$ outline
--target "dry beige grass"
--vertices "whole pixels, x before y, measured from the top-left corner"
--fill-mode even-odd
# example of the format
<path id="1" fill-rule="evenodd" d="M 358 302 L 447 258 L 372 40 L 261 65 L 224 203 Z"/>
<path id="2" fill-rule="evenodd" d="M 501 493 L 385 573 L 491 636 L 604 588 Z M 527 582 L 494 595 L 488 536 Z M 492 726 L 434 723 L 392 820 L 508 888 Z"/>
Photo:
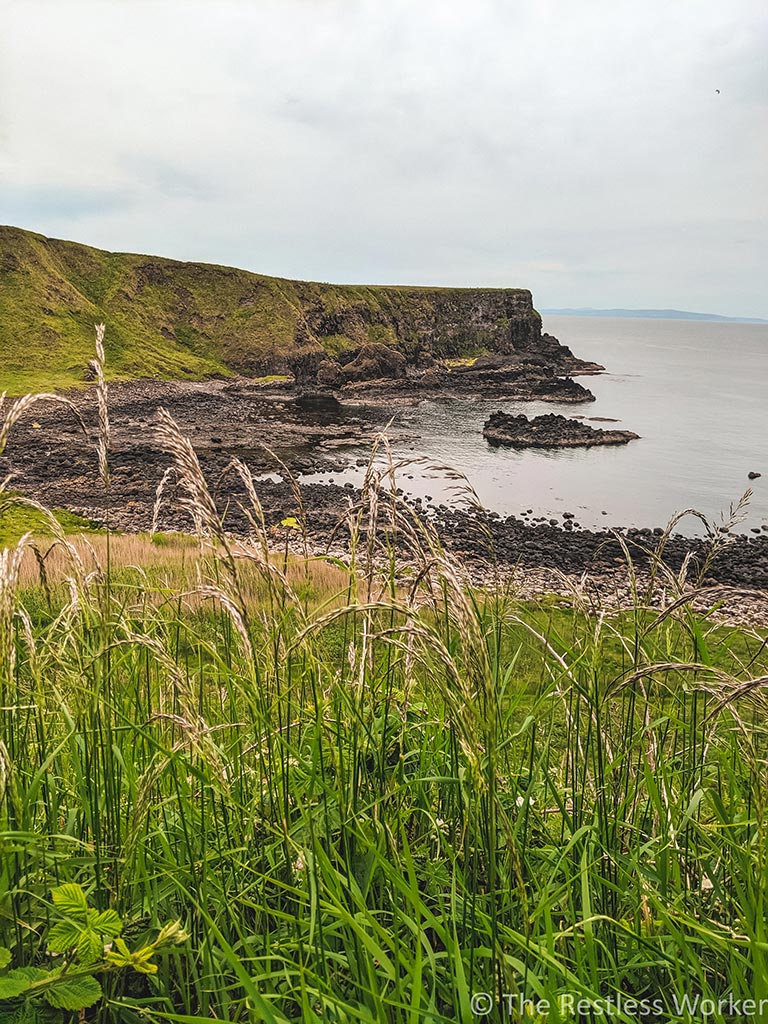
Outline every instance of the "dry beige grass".
<path id="1" fill-rule="evenodd" d="M 75 573 L 76 560 L 80 560 L 84 575 L 107 573 L 107 565 L 118 580 L 130 570 L 151 576 L 156 584 L 177 588 L 197 585 L 211 570 L 211 548 L 202 549 L 194 538 L 184 535 L 162 535 L 159 541 L 145 534 L 114 534 L 67 537 L 67 546 L 55 540 L 39 539 L 35 545 L 43 561 L 45 578 L 49 587 L 60 586 Z M 296 555 L 273 551 L 269 561 L 283 572 L 293 591 L 307 592 L 313 604 L 348 600 L 349 573 L 339 566 L 319 557 L 306 560 Z M 248 561 L 249 546 L 245 544 L 234 544 L 233 552 L 238 561 L 243 598 L 249 603 L 260 604 L 265 594 L 263 578 Z M 28 547 L 22 553 L 18 574 L 18 590 L 34 587 L 41 583 L 40 559 L 32 548 Z"/>
<path id="2" fill-rule="evenodd" d="M 169 540 L 161 545 L 154 543 L 147 535 L 115 534 L 108 538 L 104 535 L 67 537 L 69 543 L 80 558 L 86 572 L 105 571 L 108 559 L 113 570 L 140 566 L 146 570 L 161 569 L 178 578 L 184 574 L 185 566 L 191 565 L 197 554 L 196 545 L 188 538 L 181 536 Z M 55 540 L 39 539 L 36 544 L 44 560 L 46 577 L 51 585 L 61 583 L 73 574 L 73 552 Z M 33 551 L 28 548 L 24 553 L 19 574 L 19 584 L 22 589 L 40 583 L 40 567 Z"/>

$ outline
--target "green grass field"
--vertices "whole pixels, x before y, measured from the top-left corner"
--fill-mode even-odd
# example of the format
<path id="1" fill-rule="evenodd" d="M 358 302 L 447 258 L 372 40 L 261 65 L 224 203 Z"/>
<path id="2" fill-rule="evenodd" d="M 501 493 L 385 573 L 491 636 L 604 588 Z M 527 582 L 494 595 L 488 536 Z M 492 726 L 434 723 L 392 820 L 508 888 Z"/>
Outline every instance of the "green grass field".
<path id="1" fill-rule="evenodd" d="M 52 528 L 45 515 L 35 509 L 12 503 L 2 508 L 2 498 L 0 494 L 0 548 L 17 544 L 25 534 L 29 533 L 38 538 L 51 537 Z M 82 517 L 65 510 L 55 510 L 53 514 L 63 532 L 81 534 L 85 531 L 91 533 L 97 528 Z"/>
<path id="2" fill-rule="evenodd" d="M 574 1020 L 569 1000 L 661 1000 L 658 1020 L 698 1020 L 674 1006 L 687 992 L 761 998 L 768 984 L 764 899 L 768 837 L 765 809 L 765 643 L 757 633 L 713 626 L 683 606 L 667 617 L 648 607 L 597 617 L 555 598 L 521 604 L 509 589 L 474 591 L 432 535 L 400 508 L 392 521 L 425 569 L 409 592 L 393 580 L 399 560 L 384 546 L 378 564 L 392 554 L 391 571 L 369 571 L 364 522 L 350 568 L 231 546 L 213 518 L 206 552 L 189 539 L 93 536 L 90 549 L 66 534 L 55 542 L 41 583 L 37 560 L 8 551 L 0 568 L 0 718 L 0 942 L 13 958 L 0 982 L 2 1020 L 189 1021 L 466 1021 L 485 998 L 493 1019 L 525 1019 L 505 1008 L 526 999 L 552 1002 L 547 1020 Z M 97 931 L 97 958 L 83 968 L 80 945 L 62 950 L 59 889 L 78 882 L 95 910 L 119 914 L 128 951 L 147 949 L 165 924 L 180 920 L 183 940 L 152 954 L 155 973 L 116 968 Z M 70 1007 L 50 1007 L 34 988 L 2 1001 L 19 969 L 35 967 L 50 991 L 70 992 Z M 79 989 L 60 975 L 64 966 L 99 983 Z M 187 481 L 205 511 L 200 479 Z M 390 515 L 383 493 L 376 515 Z"/>

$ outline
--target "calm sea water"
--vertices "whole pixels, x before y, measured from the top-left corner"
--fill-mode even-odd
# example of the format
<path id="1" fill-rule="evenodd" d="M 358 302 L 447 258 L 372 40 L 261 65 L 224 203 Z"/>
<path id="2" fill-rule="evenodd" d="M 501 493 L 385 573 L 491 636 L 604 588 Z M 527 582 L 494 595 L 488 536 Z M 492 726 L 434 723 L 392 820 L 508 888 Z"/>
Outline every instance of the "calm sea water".
<path id="1" fill-rule="evenodd" d="M 604 364 L 608 373 L 581 379 L 598 398 L 593 404 L 575 406 L 474 400 L 425 401 L 395 413 L 394 431 L 411 437 L 394 445 L 398 455 L 423 455 L 436 462 L 450 465 L 465 474 L 486 506 L 506 515 L 528 509 L 554 517 L 570 510 L 583 526 L 663 526 L 673 514 L 691 506 L 716 519 L 751 486 L 754 491 L 743 530 L 768 522 L 768 326 L 686 321 L 559 317 L 544 317 L 544 328 L 572 348 L 576 355 Z M 482 437 L 482 426 L 490 412 L 496 409 L 533 415 L 548 412 L 617 418 L 615 426 L 636 431 L 642 438 L 624 447 L 544 451 L 491 448 Z M 442 501 L 447 487 L 438 477 L 410 468 L 401 485 L 412 493 Z M 746 476 L 752 470 L 764 475 L 751 483 Z"/>

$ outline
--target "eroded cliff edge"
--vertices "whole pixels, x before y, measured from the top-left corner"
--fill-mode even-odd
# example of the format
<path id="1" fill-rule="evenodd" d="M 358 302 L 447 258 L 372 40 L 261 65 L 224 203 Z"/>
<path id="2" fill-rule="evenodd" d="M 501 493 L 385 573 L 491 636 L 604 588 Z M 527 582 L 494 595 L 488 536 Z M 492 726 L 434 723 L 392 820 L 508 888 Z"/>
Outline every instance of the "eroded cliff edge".
<path id="1" fill-rule="evenodd" d="M 435 359 L 442 361 L 485 353 L 555 368 L 559 372 L 578 372 L 581 365 L 564 346 L 543 332 L 528 289 L 443 288 L 344 286 L 286 280 L 221 266 L 105 251 L 11 227 L 0 227 L 0 380 L 12 392 L 41 384 L 63 386 L 82 380 L 93 348 L 93 324 L 103 320 L 108 324 L 108 363 L 114 378 L 195 378 L 232 373 L 259 376 L 314 369 L 325 359 L 342 366 L 353 362 L 367 346 L 386 346 L 402 356 L 404 366 L 425 368 Z"/>

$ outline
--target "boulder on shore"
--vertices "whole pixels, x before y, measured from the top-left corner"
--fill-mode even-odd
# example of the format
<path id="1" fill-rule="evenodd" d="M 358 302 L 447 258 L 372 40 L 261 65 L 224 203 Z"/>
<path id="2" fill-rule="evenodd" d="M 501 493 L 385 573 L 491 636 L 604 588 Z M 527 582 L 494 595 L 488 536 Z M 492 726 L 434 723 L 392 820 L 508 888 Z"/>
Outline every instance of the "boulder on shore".
<path id="1" fill-rule="evenodd" d="M 308 346 L 292 357 L 289 364 L 296 383 L 303 386 L 309 384 L 338 389 L 345 385 L 371 381 L 398 380 L 406 378 L 406 359 L 400 351 L 393 347 L 380 343 L 363 344 L 355 353 L 351 353 L 343 364 L 328 354 L 318 346 Z"/>
<path id="2" fill-rule="evenodd" d="M 556 414 L 546 414 L 530 419 L 524 415 L 509 415 L 499 411 L 491 415 L 484 425 L 483 433 L 487 441 L 494 445 L 505 445 L 517 448 L 559 448 L 625 444 L 640 436 L 630 431 L 595 428 L 580 421 Z"/>
<path id="3" fill-rule="evenodd" d="M 400 379 L 406 377 L 406 360 L 402 353 L 394 347 L 381 343 L 370 343 L 362 346 L 354 358 L 342 366 L 342 377 L 345 382 L 360 382 L 381 379 Z"/>

